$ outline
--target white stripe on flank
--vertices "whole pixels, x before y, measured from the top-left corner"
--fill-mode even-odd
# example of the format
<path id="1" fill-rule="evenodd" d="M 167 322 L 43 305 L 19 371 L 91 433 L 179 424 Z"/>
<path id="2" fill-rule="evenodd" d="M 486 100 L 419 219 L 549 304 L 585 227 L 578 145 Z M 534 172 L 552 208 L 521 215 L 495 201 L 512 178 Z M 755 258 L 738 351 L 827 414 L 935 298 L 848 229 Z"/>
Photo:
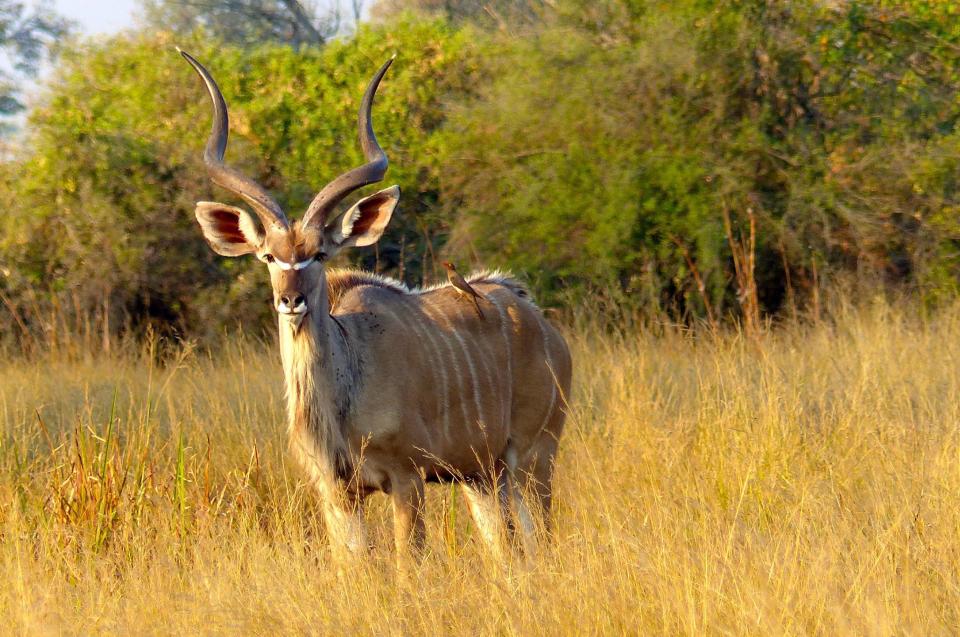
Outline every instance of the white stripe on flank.
<path id="1" fill-rule="evenodd" d="M 492 294 L 487 294 L 488 301 L 496 307 L 500 320 L 501 334 L 504 340 L 506 365 L 506 381 L 504 385 L 506 388 L 506 394 L 503 398 L 504 416 L 504 423 L 509 424 L 513 396 L 512 392 L 514 380 L 512 374 L 512 351 L 508 318 L 502 306 L 495 299 Z"/>
<path id="2" fill-rule="evenodd" d="M 491 367 L 487 362 L 487 352 L 489 348 L 485 347 L 485 343 L 479 334 L 470 334 L 470 339 L 466 344 L 468 348 L 475 345 L 476 355 L 479 360 L 482 367 L 482 373 L 487 380 L 487 384 L 490 392 L 487 396 L 492 400 L 496 401 L 498 397 L 498 393 L 496 385 L 495 370 L 491 372 Z M 501 414 L 501 420 L 495 423 L 492 422 L 488 423 L 484 420 L 485 424 L 490 425 L 503 425 L 502 412 Z M 478 379 L 482 385 L 483 379 L 478 374 Z M 464 306 L 463 312 L 469 312 Z M 492 367 L 495 368 L 496 364 L 494 360 Z M 470 318 L 472 319 L 473 315 L 470 311 Z M 467 304 L 459 304 L 463 306 Z M 482 404 L 486 404 L 484 400 Z"/>
<path id="3" fill-rule="evenodd" d="M 455 337 L 466 360 L 473 390 L 473 395 L 474 401 L 477 411 L 477 421 L 480 423 L 486 423 L 483 416 L 482 407 L 479 398 L 479 388 L 475 370 L 472 359 L 466 346 L 465 342 L 443 310 L 430 300 L 429 303 L 432 307 L 437 308 L 439 315 L 449 328 L 449 332 Z M 465 406 L 464 409 L 465 424 L 471 424 L 468 418 Z M 425 307 L 429 298 L 425 296 Z M 461 405 L 465 404 L 461 397 Z"/>
<path id="4" fill-rule="evenodd" d="M 467 364 L 473 391 L 474 404 L 477 410 L 477 421 L 482 427 L 487 423 L 483 413 L 482 404 L 480 400 L 480 393 L 479 380 L 475 366 L 467 344 L 461 335 L 453 328 L 452 332 L 464 353 Z"/>
<path id="5" fill-rule="evenodd" d="M 440 331 L 438 334 L 442 340 L 450 356 L 454 369 L 455 376 L 460 392 L 459 401 L 464 424 L 469 424 L 469 415 L 467 411 L 466 403 L 463 397 L 463 392 L 460 384 L 463 378 L 463 374 L 455 353 L 449 339 L 446 331 Z M 430 315 L 432 320 L 436 323 L 436 318 Z"/>
<path id="6" fill-rule="evenodd" d="M 544 432 L 553 411 L 557 393 L 557 379 L 551 356 L 549 351 L 548 336 L 540 317 L 537 317 L 536 323 L 541 333 L 543 343 L 544 357 L 547 368 L 551 390 L 551 396 L 549 406 L 543 421 L 538 432 Z"/>
<path id="7" fill-rule="evenodd" d="M 450 441 L 449 404 L 448 374 L 443 355 L 433 335 L 433 325 L 423 325 L 421 331 L 419 323 L 422 319 L 423 313 L 417 313 L 411 308 L 404 306 L 405 310 L 409 309 L 413 315 L 409 323 L 411 329 L 418 334 L 418 339 L 422 345 L 428 344 L 430 351 L 430 357 L 431 375 L 435 380 L 435 385 L 440 384 L 440 391 L 437 395 L 438 399 L 438 412 L 442 412 L 443 422 L 443 436 L 446 441 Z M 436 382 L 436 377 L 438 366 L 441 378 L 439 383 Z"/>

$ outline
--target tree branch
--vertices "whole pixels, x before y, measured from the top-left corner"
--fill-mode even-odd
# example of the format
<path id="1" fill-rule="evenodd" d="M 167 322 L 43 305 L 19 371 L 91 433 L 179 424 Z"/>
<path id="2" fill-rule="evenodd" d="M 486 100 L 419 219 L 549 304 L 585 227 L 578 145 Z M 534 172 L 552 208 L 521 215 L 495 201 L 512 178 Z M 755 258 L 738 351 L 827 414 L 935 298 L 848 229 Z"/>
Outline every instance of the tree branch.
<path id="1" fill-rule="evenodd" d="M 310 37 L 314 45 L 319 46 L 325 43 L 326 39 L 317 29 L 311 20 L 309 16 L 298 0 L 281 0 L 282 4 L 287 7 L 296 22 Z"/>

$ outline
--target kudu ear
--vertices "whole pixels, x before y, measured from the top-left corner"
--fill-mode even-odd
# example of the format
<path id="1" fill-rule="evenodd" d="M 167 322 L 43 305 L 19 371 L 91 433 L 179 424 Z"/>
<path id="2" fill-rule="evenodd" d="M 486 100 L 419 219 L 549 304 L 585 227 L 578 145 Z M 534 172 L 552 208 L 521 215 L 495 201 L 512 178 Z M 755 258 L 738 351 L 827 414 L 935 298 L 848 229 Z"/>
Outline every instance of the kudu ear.
<path id="1" fill-rule="evenodd" d="M 195 214 L 205 238 L 213 251 L 222 256 L 234 257 L 256 252 L 262 244 L 264 237 L 263 232 L 252 216 L 243 209 L 215 202 L 202 202 L 197 203 Z"/>
<path id="2" fill-rule="evenodd" d="M 400 197 L 400 187 L 395 185 L 362 199 L 327 225 L 324 235 L 338 248 L 372 245 L 379 239 L 387 226 Z"/>

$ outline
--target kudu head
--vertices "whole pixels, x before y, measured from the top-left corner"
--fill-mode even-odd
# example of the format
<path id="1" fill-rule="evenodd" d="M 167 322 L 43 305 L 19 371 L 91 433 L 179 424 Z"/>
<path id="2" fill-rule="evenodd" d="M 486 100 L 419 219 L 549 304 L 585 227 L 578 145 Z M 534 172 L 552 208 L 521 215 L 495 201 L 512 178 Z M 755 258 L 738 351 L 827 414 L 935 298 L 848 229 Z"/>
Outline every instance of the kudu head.
<path id="1" fill-rule="evenodd" d="M 369 84 L 361 102 L 358 119 L 360 140 L 366 163 L 339 176 L 322 188 L 299 221 L 291 223 L 275 200 L 256 182 L 223 163 L 228 137 L 228 115 L 225 100 L 209 72 L 187 52 L 179 51 L 204 81 L 213 103 L 213 125 L 204 153 L 204 161 L 213 182 L 241 197 L 252 208 L 260 223 L 244 209 L 215 202 L 198 202 L 195 213 L 207 242 L 217 254 L 233 257 L 252 253 L 268 265 L 273 289 L 274 307 L 281 317 L 298 329 L 304 318 L 313 309 L 326 307 L 325 261 L 345 247 L 372 245 L 382 235 L 399 200 L 399 186 L 393 186 L 361 199 L 347 210 L 331 218 L 330 214 L 341 200 L 356 189 L 382 180 L 388 165 L 387 159 L 374 134 L 371 121 L 371 108 L 378 85 L 392 62 L 392 58 L 382 65 Z"/>

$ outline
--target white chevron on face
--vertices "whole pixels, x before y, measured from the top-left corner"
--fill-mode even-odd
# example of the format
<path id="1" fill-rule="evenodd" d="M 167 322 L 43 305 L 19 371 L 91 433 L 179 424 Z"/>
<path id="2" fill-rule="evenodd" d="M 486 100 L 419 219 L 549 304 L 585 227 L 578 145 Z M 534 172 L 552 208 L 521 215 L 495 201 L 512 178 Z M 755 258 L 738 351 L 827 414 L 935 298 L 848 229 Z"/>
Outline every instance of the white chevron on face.
<path id="1" fill-rule="evenodd" d="M 288 263 L 275 258 L 274 261 L 281 270 L 293 270 L 298 271 L 307 267 L 313 263 L 315 259 L 312 257 L 301 261 L 293 263 Z"/>

